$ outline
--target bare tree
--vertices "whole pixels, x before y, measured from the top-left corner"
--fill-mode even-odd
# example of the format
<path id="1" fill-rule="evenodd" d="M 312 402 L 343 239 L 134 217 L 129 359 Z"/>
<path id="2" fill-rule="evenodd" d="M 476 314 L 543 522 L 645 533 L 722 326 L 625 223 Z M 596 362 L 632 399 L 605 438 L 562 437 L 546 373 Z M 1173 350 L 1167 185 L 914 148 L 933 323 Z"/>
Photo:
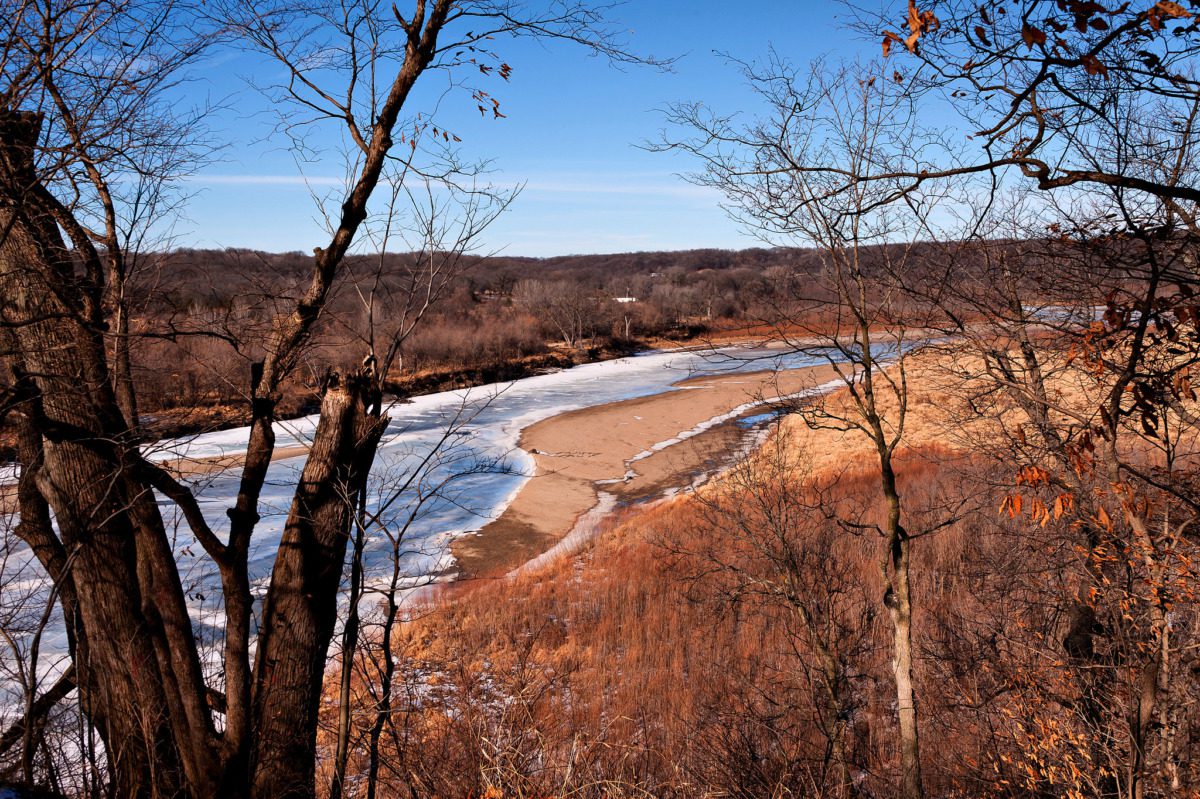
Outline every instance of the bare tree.
<path id="1" fill-rule="evenodd" d="M 0 639 L 7 651 L 1 661 L 5 667 L 1 677 L 6 683 L 2 701 L 12 716 L 5 719 L 5 731 L 0 737 L 0 759 L 15 750 L 17 755 L 7 768 L 0 768 L 0 778 L 18 777 L 24 784 L 33 785 L 39 772 L 47 772 L 66 764 L 58 763 L 48 750 L 46 732 L 51 719 L 50 709 L 74 688 L 73 669 L 63 654 L 44 656 L 42 645 L 57 609 L 54 589 L 42 580 L 36 562 L 11 531 L 11 515 L 7 514 L 0 542 L 0 583 L 4 586 L 3 601 L 0 605 Z"/>
<path id="2" fill-rule="evenodd" d="M 410 564 L 413 559 L 433 557 L 439 544 L 413 540 L 412 528 L 442 506 L 454 505 L 483 516 L 488 510 L 474 506 L 468 485 L 483 476 L 510 472 L 503 458 L 480 457 L 462 438 L 497 395 L 473 396 L 466 392 L 435 440 L 426 449 L 410 454 L 417 464 L 383 472 L 374 479 L 372 509 L 360 515 L 357 542 L 369 537 L 378 545 L 374 563 L 362 565 L 359 604 L 367 603 L 362 621 L 365 634 L 358 640 L 349 665 L 360 681 L 359 696 L 362 732 L 356 744 L 366 759 L 365 780 L 367 797 L 374 797 L 379 792 L 381 763 L 386 751 L 383 735 L 397 728 L 393 713 L 398 667 L 396 644 L 399 626 L 405 618 L 405 602 L 420 589 L 432 586 L 432 576 L 413 576 Z M 345 774 L 345 764 L 339 761 L 334 768 Z"/>
<path id="3" fill-rule="evenodd" d="M 1159 2 L 1148 7 L 1100 3 L 1060 3 L 1047 0 L 1025 0 L 1017 4 L 950 2 L 924 7 L 912 0 L 905 11 L 849 6 L 855 29 L 882 40 L 883 56 L 892 58 L 892 76 L 915 100 L 929 99 L 929 108 L 946 103 L 961 116 L 955 131 L 970 135 L 972 149 L 954 148 L 958 158 L 931 154 L 932 159 L 875 171 L 858 178 L 891 184 L 893 200 L 924 183 L 953 176 L 976 175 L 999 179 L 1013 171 L 1041 191 L 1106 187 L 1154 196 L 1188 220 L 1195 220 L 1194 207 L 1200 196 L 1195 187 L 1171 178 L 1168 170 L 1153 174 L 1131 170 L 1129 160 L 1107 157 L 1114 140 L 1130 133 L 1124 126 L 1132 112 L 1167 134 L 1195 112 L 1198 84 L 1192 72 L 1197 48 L 1197 22 L 1193 13 L 1175 2 Z M 1165 163 L 1171 164 L 1193 148 L 1190 140 Z"/>
<path id="4" fill-rule="evenodd" d="M 748 607 L 771 618 L 781 615 L 791 664 L 789 681 L 806 689 L 800 696 L 812 705 L 799 708 L 809 729 L 819 734 L 819 746 L 807 751 L 802 767 L 809 770 L 801 784 L 816 787 L 816 796 L 855 797 L 868 769 L 856 759 L 855 721 L 864 706 L 864 668 L 871 649 L 874 605 L 854 566 L 853 554 L 857 546 L 820 507 L 827 501 L 819 481 L 808 466 L 802 445 L 781 428 L 769 444 L 725 475 L 717 490 L 696 494 L 704 524 L 721 534 L 710 537 L 699 551 L 682 551 L 698 575 L 694 592 L 722 607 Z M 679 553 L 679 545 L 667 540 L 666 546 Z M 787 782 L 776 787 L 788 791 Z"/>
<path id="5" fill-rule="evenodd" d="M 390 183 L 392 196 L 380 231 L 367 230 L 379 254 L 368 282 L 361 277 L 354 287 L 364 310 L 365 330 L 360 334 L 373 367 L 385 380 L 395 366 L 402 364 L 407 341 L 423 319 L 473 262 L 467 255 L 481 233 L 507 205 L 508 197 L 469 196 L 459 217 L 448 213 L 447 201 L 438 199 L 427 182 L 420 196 L 398 179 Z M 391 608 L 382 646 L 388 647 L 398 611 L 398 599 L 405 561 L 401 544 L 410 525 L 417 519 L 425 503 L 441 495 L 442 483 L 435 489 L 425 487 L 432 473 L 447 463 L 457 435 L 487 405 L 477 403 L 447 421 L 440 439 L 407 475 L 392 475 L 386 485 L 386 495 L 368 504 L 369 483 L 364 483 L 357 495 L 343 498 L 355 508 L 346 613 L 342 626 L 338 718 L 331 798 L 343 795 L 350 745 L 351 686 L 355 659 L 362 657 L 360 642 L 360 607 L 369 588 L 363 560 L 365 541 L 369 531 L 392 538 L 392 587 L 386 598 Z M 398 278 L 387 269 L 388 245 L 394 234 L 413 245 Z M 393 231 L 402 195 L 413 210 L 414 223 L 409 231 Z M 444 481 L 490 468 L 492 464 L 472 463 L 469 468 L 440 475 Z M 389 509 L 403 499 L 408 513 L 398 524 Z M 387 698 L 391 680 L 385 669 L 388 685 L 383 690 Z M 409 502 L 408 493 L 416 491 L 416 500 Z"/>
<path id="6" fill-rule="evenodd" d="M 369 216 L 370 201 L 389 164 L 396 163 L 396 139 L 434 134 L 430 127 L 404 132 L 398 126 L 413 88 L 427 70 L 465 68 L 505 75 L 508 69 L 484 44 L 507 36 L 530 35 L 575 41 L 614 59 L 636 61 L 615 43 L 600 12 L 581 3 L 551 4 L 548 11 L 510 1 L 418 0 L 408 14 L 380 3 L 186 6 L 135 1 L 21 2 L 6 31 L 0 111 L 0 280 L 4 287 L 0 319 L 10 332 L 5 354 L 16 380 L 6 410 L 21 421 L 20 534 L 54 583 L 68 624 L 82 707 L 103 741 L 116 793 L 125 796 L 310 796 L 314 794 L 317 712 L 354 508 L 346 499 L 360 495 L 385 425 L 381 377 L 371 358 L 354 370 L 329 373 L 322 382 L 320 419 L 290 510 L 256 627 L 247 556 L 275 443 L 274 423 L 282 385 L 295 373 L 350 251 Z M 340 124 L 358 152 L 350 180 L 330 215 L 328 243 L 314 251 L 310 274 L 295 303 L 276 316 L 261 357 L 243 378 L 252 418 L 246 454 L 226 533 L 206 515 L 187 485 L 139 453 L 132 402 L 122 402 L 121 351 L 107 346 L 109 331 L 120 328 L 121 271 L 104 265 L 123 251 L 109 227 L 90 233 L 86 208 L 120 204 L 88 170 L 105 153 L 134 153 L 154 121 L 170 128 L 163 92 L 194 51 L 180 32 L 199 20 L 201 10 L 288 67 L 284 97 L 311 109 L 316 120 Z M 217 699 L 205 679 L 184 591 L 156 494 L 175 504 L 220 576 L 223 611 L 222 691 Z M 157 184 L 187 168 L 168 158 L 142 173 Z M 130 100 L 102 115 L 84 114 L 92 97 Z M 55 93 L 68 75 L 78 81 L 81 99 Z M 58 157 L 63 152 L 91 182 L 73 179 Z M 145 39 L 129 53 L 128 31 Z M 323 89 L 327 78 L 342 85 L 336 92 Z M 323 46 L 326 59 L 308 57 Z"/>
<path id="7" fill-rule="evenodd" d="M 1144 216 L 1119 189 L 1107 203 L 1072 204 L 1059 219 L 1061 234 L 1050 239 L 1031 236 L 1028 225 L 1043 231 L 1048 210 L 1017 202 L 1000 218 L 993 202 L 988 223 L 974 222 L 974 228 L 994 235 L 944 244 L 936 261 L 945 274 L 914 282 L 904 290 L 932 301 L 941 310 L 936 326 L 949 336 L 956 353 L 971 352 L 954 371 L 956 378 L 976 387 L 964 398 L 972 414 L 996 420 L 973 446 L 1009 466 L 1016 485 L 1003 510 L 1063 535 L 1074 552 L 1087 553 L 1078 566 L 1062 568 L 1072 592 L 1058 643 L 1081 700 L 1062 704 L 1063 717 L 1075 719 L 1096 769 L 1088 777 L 1101 795 L 1144 795 L 1162 777 L 1166 791 L 1182 790 L 1177 741 L 1179 712 L 1171 629 L 1186 629 L 1192 616 L 1189 600 L 1172 593 L 1170 574 L 1191 557 L 1181 551 L 1198 512 L 1186 465 L 1195 449 L 1193 397 L 1187 376 L 1196 361 L 1196 336 L 1190 314 L 1192 236 L 1177 230 L 1168 213 Z"/>
<path id="8" fill-rule="evenodd" d="M 585 288 L 568 281 L 546 281 L 533 279 L 521 281 L 513 288 L 513 302 L 531 315 L 542 320 L 549 331 L 554 330 L 567 348 L 581 347 L 586 340 L 593 338 L 603 323 L 607 299 L 588 292 Z"/>
<path id="9" fill-rule="evenodd" d="M 819 64 L 806 77 L 774 58 L 763 69 L 745 68 L 757 99 L 763 101 L 768 116 L 748 123 L 715 115 L 698 105 L 676 107 L 670 120 L 694 131 L 694 138 L 665 145 L 700 157 L 705 169 L 694 180 L 724 192 L 734 213 L 767 239 L 810 242 L 818 247 L 819 270 L 790 281 L 792 290 L 773 307 L 776 336 L 792 349 L 810 350 L 827 358 L 846 389 L 848 402 L 817 402 L 796 407 L 811 424 L 860 433 L 870 442 L 879 470 L 881 496 L 886 508 L 882 526 L 843 519 L 849 528 L 878 530 L 883 540 L 884 605 L 892 622 L 902 797 L 922 796 L 919 715 L 914 670 L 911 550 L 915 538 L 930 531 L 909 531 L 897 479 L 896 454 L 904 439 L 909 394 L 903 352 L 909 347 L 908 330 L 921 319 L 903 301 L 896 283 L 909 267 L 911 244 L 934 197 L 910 195 L 910 207 L 902 216 L 886 202 L 896 187 L 883 181 L 856 183 L 852 176 L 874 174 L 907 149 L 897 145 L 923 135 L 907 110 L 907 99 L 890 83 L 875 77 L 871 66 L 828 72 Z"/>
<path id="10" fill-rule="evenodd" d="M 913 94 L 956 109 L 975 144 L 915 166 L 888 166 L 853 178 L 891 186 L 888 201 L 901 201 L 932 182 L 970 174 L 983 177 L 968 199 L 967 242 L 947 246 L 943 272 L 909 282 L 913 294 L 936 303 L 952 322 L 944 328 L 976 351 L 988 387 L 977 408 L 1015 407 L 1020 423 L 1005 423 L 1005 449 L 1022 466 L 1008 513 L 1028 510 L 1043 526 L 1065 516 L 1087 555 L 1061 640 L 1082 699 L 1063 706 L 1078 717 L 1094 768 L 1086 778 L 1099 795 L 1145 795 L 1158 774 L 1166 775 L 1163 791 L 1182 791 L 1170 689 L 1170 616 L 1187 625 L 1162 582 L 1195 517 L 1195 501 L 1179 468 L 1181 443 L 1192 423 L 1190 373 L 1195 356 L 1196 116 L 1200 98 L 1194 72 L 1198 28 L 1194 12 L 1177 3 L 1131 4 L 1033 2 L 909 4 L 905 22 L 858 10 L 859 28 L 882 37 L 885 56 L 892 52 L 895 75 Z M 1006 208 L 1018 222 L 1003 227 L 996 222 L 1004 187 L 1025 185 L 1037 192 Z M 1079 403 L 1064 400 L 1061 383 L 1072 378 L 1085 382 Z M 1114 568 L 1129 578 L 1114 584 Z"/>

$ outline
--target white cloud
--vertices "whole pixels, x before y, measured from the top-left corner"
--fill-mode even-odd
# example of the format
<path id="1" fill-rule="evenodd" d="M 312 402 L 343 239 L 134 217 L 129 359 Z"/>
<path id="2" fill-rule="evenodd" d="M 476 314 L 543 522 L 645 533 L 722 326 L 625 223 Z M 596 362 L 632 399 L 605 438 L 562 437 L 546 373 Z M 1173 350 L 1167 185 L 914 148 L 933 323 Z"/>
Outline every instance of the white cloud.
<path id="1" fill-rule="evenodd" d="M 187 178 L 188 182 L 212 186 L 343 186 L 346 182 L 344 178 L 325 176 L 240 174 L 241 175 L 224 175 L 198 174 Z"/>
<path id="2" fill-rule="evenodd" d="M 636 173 L 627 175 L 594 173 L 560 173 L 515 180 L 508 177 L 493 181 L 492 185 L 498 189 L 513 189 L 522 185 L 524 194 L 577 195 L 620 195 L 644 197 L 651 196 L 713 201 L 719 201 L 720 194 L 711 188 L 692 185 L 670 175 Z M 344 178 L 318 175 L 244 174 L 198 174 L 188 178 L 189 182 L 213 187 L 228 186 L 253 186 L 340 187 L 347 184 Z"/>

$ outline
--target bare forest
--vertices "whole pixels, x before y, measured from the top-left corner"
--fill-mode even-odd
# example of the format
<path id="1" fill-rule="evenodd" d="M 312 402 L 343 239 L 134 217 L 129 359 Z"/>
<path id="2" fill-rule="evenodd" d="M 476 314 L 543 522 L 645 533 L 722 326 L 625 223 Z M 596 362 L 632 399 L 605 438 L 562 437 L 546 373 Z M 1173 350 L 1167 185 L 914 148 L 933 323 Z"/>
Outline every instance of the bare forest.
<path id="1" fill-rule="evenodd" d="M 564 59 L 597 58 L 614 71 L 671 72 L 684 62 L 641 52 L 617 5 L 576 0 L 4 0 L 0 27 L 0 799 L 287 799 L 949 798 L 1182 799 L 1200 796 L 1200 399 L 1200 0 L 937 0 L 808 7 L 866 45 L 861 59 L 792 60 L 785 40 L 728 58 L 744 87 L 736 108 L 702 96 L 673 98 L 638 146 L 689 170 L 680 178 L 710 195 L 761 247 L 526 258 L 506 255 L 490 235 L 522 189 L 490 184 L 487 142 L 463 142 L 439 117 L 452 102 L 504 120 L 513 52 L 530 42 Z M 196 99 L 197 78 L 233 52 L 262 64 L 253 92 L 278 118 L 271 145 L 311 164 L 319 130 L 343 183 L 310 187 L 322 244 L 308 253 L 178 247 L 170 233 L 194 200 L 188 180 L 222 158 L 218 101 Z M 649 358 L 725 365 L 662 377 Z"/>
<path id="2" fill-rule="evenodd" d="M 751 338 L 770 322 L 795 269 L 816 270 L 814 254 L 801 250 L 776 248 L 741 251 L 658 252 L 534 259 L 465 254 L 436 304 L 431 303 L 425 320 L 407 338 L 387 377 L 391 393 L 402 394 L 511 379 L 596 358 L 612 357 L 661 344 L 702 346 L 712 341 Z M 274 254 L 239 250 L 205 251 L 179 249 L 166 253 L 149 253 L 128 287 L 131 326 L 135 329 L 129 358 L 139 383 L 140 408 L 155 435 L 188 432 L 247 421 L 241 386 L 228 378 L 229 373 L 247 369 L 261 345 L 248 329 L 268 318 L 283 297 L 296 291 L 309 260 L 303 253 Z M 407 296 L 428 252 L 348 257 L 345 279 L 333 289 L 313 334 L 314 368 L 298 374 L 289 386 L 287 412 L 308 412 L 316 398 L 321 368 L 355 366 L 372 331 L 387 325 L 395 308 L 390 298 Z M 362 297 L 379 296 L 377 319 Z"/>

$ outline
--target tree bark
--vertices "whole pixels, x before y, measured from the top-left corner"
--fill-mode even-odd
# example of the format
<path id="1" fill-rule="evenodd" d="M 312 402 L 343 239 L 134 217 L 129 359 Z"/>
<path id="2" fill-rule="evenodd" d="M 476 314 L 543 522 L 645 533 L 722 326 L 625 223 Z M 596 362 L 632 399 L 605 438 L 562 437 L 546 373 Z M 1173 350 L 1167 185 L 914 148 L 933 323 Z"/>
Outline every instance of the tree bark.
<path id="1" fill-rule="evenodd" d="M 341 578 L 356 496 L 363 488 L 387 419 L 380 414 L 380 396 L 376 380 L 361 373 L 342 378 L 334 374 L 324 395 L 317 432 L 289 514 L 271 578 L 271 590 L 264 605 L 254 673 L 253 710 L 257 724 L 252 763 L 252 795 L 258 799 L 315 796 L 314 780 L 317 719 L 328 647 L 336 621 L 338 584 Z"/>
<path id="2" fill-rule="evenodd" d="M 110 383 L 101 331 L 89 315 L 87 297 L 77 287 L 73 257 L 62 240 L 49 198 L 37 180 L 32 156 L 41 121 L 36 115 L 17 113 L 0 118 L 0 229 L 6 232 L 0 245 L 0 279 L 4 284 L 3 321 L 12 327 L 15 342 L 35 393 L 29 413 L 42 438 L 41 461 L 32 472 L 38 491 L 54 514 L 61 544 L 74 563 L 63 578 L 77 603 L 78 619 L 87 639 L 86 662 L 77 663 L 103 713 L 101 730 L 119 791 L 128 796 L 178 796 L 189 779 L 203 787 L 211 763 L 177 745 L 210 732 L 208 715 L 187 695 L 203 685 L 198 660 L 191 658 L 191 628 L 161 518 L 148 486 L 140 484 L 130 466 L 130 439 Z M 31 546 L 47 544 L 38 537 L 28 539 Z"/>
<path id="3" fill-rule="evenodd" d="M 366 492 L 361 490 L 358 494 L 357 520 L 354 525 L 354 536 L 351 557 L 351 571 L 348 589 L 346 618 L 342 637 L 337 734 L 333 768 L 333 776 L 329 792 L 329 799 L 339 799 L 343 796 L 348 762 L 352 720 L 351 705 L 354 662 L 359 647 L 360 611 L 363 578 L 362 560 L 366 521 Z"/>
<path id="4" fill-rule="evenodd" d="M 900 519 L 900 500 L 889 452 L 886 457 L 881 458 L 883 491 L 888 506 L 887 537 L 888 551 L 883 564 L 886 591 L 884 601 L 893 625 L 894 653 L 893 660 L 900 738 L 901 772 L 901 798 L 906 799 L 920 799 L 923 795 L 916 695 L 913 682 L 913 658 L 911 624 L 912 608 L 909 569 L 911 541 Z"/>

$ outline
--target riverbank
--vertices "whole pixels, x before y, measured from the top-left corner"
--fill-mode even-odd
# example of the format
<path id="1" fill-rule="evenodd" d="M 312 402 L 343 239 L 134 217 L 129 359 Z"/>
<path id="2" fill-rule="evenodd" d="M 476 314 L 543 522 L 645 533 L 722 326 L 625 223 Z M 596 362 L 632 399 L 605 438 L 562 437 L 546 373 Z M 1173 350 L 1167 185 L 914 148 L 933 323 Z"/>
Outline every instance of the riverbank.
<path id="1" fill-rule="evenodd" d="M 779 372 L 756 372 L 697 377 L 677 382 L 669 392 L 570 411 L 538 422 L 523 430 L 519 447 L 532 455 L 536 471 L 501 515 L 474 534 L 461 535 L 450 545 L 459 579 L 495 578 L 508 573 L 551 549 L 572 531 L 578 521 L 601 502 L 602 493 L 609 504 L 629 504 L 661 495 L 667 489 L 689 485 L 695 474 L 712 470 L 744 438 L 744 430 L 732 422 L 738 417 L 754 413 L 761 400 L 813 389 L 837 378 L 830 366 L 815 366 Z"/>
<path id="2" fill-rule="evenodd" d="M 449 391 L 510 382 L 537 375 L 560 371 L 587 364 L 607 361 L 655 351 L 700 349 L 746 343 L 756 339 L 739 328 L 698 337 L 680 339 L 658 338 L 633 340 L 573 349 L 551 344 L 545 352 L 491 363 L 460 366 L 448 365 L 389 377 L 384 380 L 385 392 L 397 397 L 411 398 Z M 186 406 L 161 409 L 142 416 L 143 432 L 147 440 L 151 441 L 201 435 L 247 426 L 251 421 L 249 403 Z M 319 411 L 319 401 L 315 395 L 298 392 L 294 388 L 286 393 L 276 410 L 279 422 L 297 419 Z M 9 460 L 15 457 L 16 441 L 12 430 L 0 424 L 0 459 Z"/>

